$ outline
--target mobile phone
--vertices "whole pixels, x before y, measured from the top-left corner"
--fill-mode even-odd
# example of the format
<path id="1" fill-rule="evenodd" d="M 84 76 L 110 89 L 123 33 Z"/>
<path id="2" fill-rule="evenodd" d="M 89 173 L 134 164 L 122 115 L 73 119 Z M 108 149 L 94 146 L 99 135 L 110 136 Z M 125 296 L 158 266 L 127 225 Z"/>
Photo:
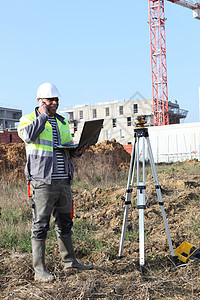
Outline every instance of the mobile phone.
<path id="1" fill-rule="evenodd" d="M 39 103 L 39 105 L 40 107 L 43 102 L 40 98 Z"/>

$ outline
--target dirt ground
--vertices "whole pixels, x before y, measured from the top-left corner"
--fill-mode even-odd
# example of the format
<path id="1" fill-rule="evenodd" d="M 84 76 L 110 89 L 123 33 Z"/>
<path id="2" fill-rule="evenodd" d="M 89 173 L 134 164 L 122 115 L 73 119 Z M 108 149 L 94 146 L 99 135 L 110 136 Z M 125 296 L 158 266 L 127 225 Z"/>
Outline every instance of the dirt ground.
<path id="1" fill-rule="evenodd" d="M 38 283 L 33 281 L 33 272 L 30 254 L 22 253 L 16 253 L 2 249 L 0 253 L 0 269 L 1 299 L 194 299 L 200 299 L 200 265 L 191 263 L 183 265 L 180 261 L 175 265 L 171 257 L 161 212 L 152 178 L 151 171 L 146 178 L 145 239 L 145 274 L 140 273 L 139 262 L 139 245 L 138 228 L 139 222 L 136 191 L 134 187 L 127 223 L 127 234 L 125 240 L 122 259 L 118 259 L 121 232 L 124 210 L 124 206 L 121 198 L 126 192 L 126 187 L 119 185 L 112 187 L 96 187 L 91 189 L 78 186 L 73 186 L 74 209 L 74 219 L 86 225 L 84 230 L 89 232 L 92 240 L 98 240 L 100 244 L 98 249 L 86 240 L 73 240 L 78 259 L 82 262 L 95 264 L 94 270 L 88 271 L 71 270 L 64 272 L 56 244 L 54 250 L 47 258 L 47 267 L 56 277 L 55 282 L 50 284 Z M 165 212 L 174 249 L 178 247 L 182 242 L 187 241 L 200 248 L 200 220 L 199 216 L 200 202 L 200 162 L 193 160 L 188 160 L 182 163 L 175 163 L 169 168 L 169 172 L 161 172 L 162 166 L 158 166 L 159 172 L 159 182 L 161 186 Z M 91 167 L 102 169 L 115 167 L 119 171 L 128 166 L 130 155 L 124 150 L 122 146 L 114 141 L 110 142 L 106 141 L 93 147 L 86 155 Z M 1 170 L 8 168 L 12 170 L 9 176 L 14 177 L 23 177 L 23 173 L 25 154 L 23 145 L 12 145 L 12 146 L 0 145 L 1 158 L 0 162 Z M 87 173 L 85 163 L 80 160 L 79 165 L 80 173 Z M 90 172 L 90 177 L 95 175 Z"/>

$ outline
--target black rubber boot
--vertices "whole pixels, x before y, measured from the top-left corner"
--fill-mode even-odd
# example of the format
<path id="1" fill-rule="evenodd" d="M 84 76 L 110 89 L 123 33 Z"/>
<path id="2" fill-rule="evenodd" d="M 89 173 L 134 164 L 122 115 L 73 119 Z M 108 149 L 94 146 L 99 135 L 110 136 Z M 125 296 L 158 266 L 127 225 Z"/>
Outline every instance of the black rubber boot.
<path id="1" fill-rule="evenodd" d="M 94 269 L 94 266 L 92 264 L 88 265 L 85 265 L 77 261 L 74 250 L 71 236 L 67 236 L 69 237 L 62 238 L 58 238 L 58 243 L 61 256 L 64 262 L 64 269 L 75 268 L 85 270 L 89 270 Z"/>
<path id="2" fill-rule="evenodd" d="M 45 240 L 38 240 L 32 239 L 32 248 L 33 262 L 33 266 L 35 273 L 35 280 L 41 281 L 44 282 L 50 282 L 56 279 L 55 278 L 55 277 L 46 270 L 45 263 Z"/>

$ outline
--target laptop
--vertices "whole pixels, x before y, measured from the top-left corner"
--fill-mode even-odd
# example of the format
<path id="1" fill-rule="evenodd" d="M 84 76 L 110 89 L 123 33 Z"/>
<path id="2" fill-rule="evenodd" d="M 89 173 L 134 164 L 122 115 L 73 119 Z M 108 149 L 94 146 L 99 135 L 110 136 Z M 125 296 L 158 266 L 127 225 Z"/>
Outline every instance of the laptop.
<path id="1" fill-rule="evenodd" d="M 91 146 L 97 143 L 101 129 L 102 128 L 104 119 L 97 119 L 99 120 L 86 121 L 84 124 L 80 138 L 79 143 L 76 144 L 72 142 L 69 142 L 65 144 L 59 145 L 56 147 L 59 149 L 78 150 L 82 148 L 85 145 Z"/>

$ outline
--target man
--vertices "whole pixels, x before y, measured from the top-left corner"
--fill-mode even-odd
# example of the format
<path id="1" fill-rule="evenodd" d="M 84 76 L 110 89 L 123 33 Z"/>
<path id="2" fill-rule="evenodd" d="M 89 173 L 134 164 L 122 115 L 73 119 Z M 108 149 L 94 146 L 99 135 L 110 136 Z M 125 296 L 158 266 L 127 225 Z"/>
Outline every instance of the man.
<path id="1" fill-rule="evenodd" d="M 46 281 L 51 281 L 55 279 L 54 276 L 47 271 L 45 265 L 45 241 L 48 229 L 51 214 L 53 214 L 60 253 L 64 263 L 64 268 L 92 269 L 94 265 L 84 265 L 77 261 L 73 247 L 71 237 L 72 231 L 71 231 L 73 223 L 71 218 L 72 200 L 71 183 L 73 179 L 73 173 L 74 169 L 72 156 L 78 157 L 82 155 L 88 146 L 85 146 L 78 151 L 59 150 L 56 145 L 68 143 L 72 141 L 72 137 L 69 128 L 68 121 L 56 112 L 58 108 L 60 95 L 55 85 L 47 82 L 39 86 L 37 93 L 37 100 L 40 106 L 35 108 L 35 111 L 21 118 L 18 128 L 18 133 L 21 138 L 25 142 L 26 148 L 27 161 L 25 169 L 25 173 L 27 180 L 30 184 L 32 195 L 32 204 L 33 218 L 31 234 L 32 243 L 33 265 L 35 273 L 35 280 Z"/>

